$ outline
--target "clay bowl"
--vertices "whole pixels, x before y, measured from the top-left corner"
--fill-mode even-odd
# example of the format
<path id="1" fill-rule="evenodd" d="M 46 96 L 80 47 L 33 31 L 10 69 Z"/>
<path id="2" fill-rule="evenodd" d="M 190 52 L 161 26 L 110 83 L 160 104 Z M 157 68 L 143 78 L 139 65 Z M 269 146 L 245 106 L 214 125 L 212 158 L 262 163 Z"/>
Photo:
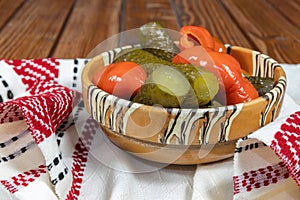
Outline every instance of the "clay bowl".
<path id="1" fill-rule="evenodd" d="M 232 55 L 238 60 L 245 71 L 254 76 L 271 77 L 274 79 L 274 88 L 261 97 L 255 99 L 249 102 L 215 108 L 189 109 L 170 109 L 154 106 L 149 106 L 131 102 L 106 93 L 92 84 L 92 78 L 96 70 L 112 62 L 115 54 L 121 50 L 121 48 L 114 49 L 103 53 L 93 58 L 88 62 L 83 70 L 82 77 L 82 91 L 85 108 L 98 123 L 103 131 L 113 143 L 122 149 L 142 158 L 153 161 L 164 163 L 186 165 L 212 162 L 224 159 L 233 156 L 236 142 L 239 138 L 243 138 L 249 134 L 275 120 L 279 113 L 282 103 L 286 87 L 286 76 L 281 66 L 273 59 L 259 52 L 236 46 L 231 46 L 227 45 L 227 52 Z"/>

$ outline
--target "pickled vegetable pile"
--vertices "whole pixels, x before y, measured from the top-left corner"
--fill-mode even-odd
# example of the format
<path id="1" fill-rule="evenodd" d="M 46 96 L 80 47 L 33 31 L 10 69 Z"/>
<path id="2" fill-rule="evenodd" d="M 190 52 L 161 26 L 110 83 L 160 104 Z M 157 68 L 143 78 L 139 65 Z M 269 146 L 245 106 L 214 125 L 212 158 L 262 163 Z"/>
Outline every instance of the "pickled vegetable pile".
<path id="1" fill-rule="evenodd" d="M 273 80 L 269 78 L 251 77 L 243 74 L 239 62 L 232 56 L 226 53 L 226 49 L 223 43 L 219 40 L 211 35 L 207 29 L 197 26 L 185 26 L 180 29 L 180 37 L 177 43 L 171 37 L 166 29 L 160 24 L 156 22 L 151 22 L 139 27 L 140 47 L 122 50 L 111 64 L 99 70 L 95 75 L 93 79 L 93 83 L 103 90 L 121 98 L 148 105 L 159 105 L 168 108 L 192 108 L 213 107 L 236 104 L 250 101 L 262 95 L 273 87 Z"/>

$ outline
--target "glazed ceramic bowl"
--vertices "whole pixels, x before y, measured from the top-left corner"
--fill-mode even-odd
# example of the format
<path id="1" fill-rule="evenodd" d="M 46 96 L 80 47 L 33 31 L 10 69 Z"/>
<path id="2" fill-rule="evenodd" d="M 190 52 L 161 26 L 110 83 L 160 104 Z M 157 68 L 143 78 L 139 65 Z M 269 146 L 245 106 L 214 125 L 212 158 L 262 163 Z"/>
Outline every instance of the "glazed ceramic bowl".
<path id="1" fill-rule="evenodd" d="M 236 46 L 231 46 L 227 45 L 227 52 L 236 58 L 240 63 L 243 69 L 251 75 L 265 77 L 272 77 L 274 80 L 274 88 L 264 95 L 249 102 L 226 106 L 213 108 L 186 109 L 174 108 L 164 108 L 157 106 L 150 106 L 132 102 L 107 93 L 96 87 L 92 82 L 93 75 L 96 71 L 112 62 L 116 53 L 122 50 L 122 48 L 117 48 L 103 53 L 93 58 L 88 62 L 83 70 L 82 77 L 82 90 L 84 103 L 87 110 L 98 123 L 103 131 L 113 143 L 122 149 L 144 159 L 165 163 L 186 165 L 212 162 L 224 159 L 233 156 L 235 149 L 235 145 L 237 140 L 246 136 L 276 119 L 279 113 L 282 103 L 286 86 L 286 76 L 281 66 L 273 59 L 259 52 Z M 131 48 L 129 45 L 125 48 Z"/>

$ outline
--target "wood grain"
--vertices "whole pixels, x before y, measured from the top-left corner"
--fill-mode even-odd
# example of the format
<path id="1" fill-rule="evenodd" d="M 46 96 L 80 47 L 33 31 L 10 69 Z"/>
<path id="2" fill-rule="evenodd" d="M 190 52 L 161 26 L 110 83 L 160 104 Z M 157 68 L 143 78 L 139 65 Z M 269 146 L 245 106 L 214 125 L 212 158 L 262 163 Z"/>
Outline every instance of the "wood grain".
<path id="1" fill-rule="evenodd" d="M 281 15 L 271 4 L 266 1 L 262 0 L 256 0 L 255 3 L 251 0 L 245 0 L 241 1 L 237 0 L 222 0 L 222 1 L 234 18 L 237 24 L 240 26 L 244 33 L 254 45 L 253 48 L 258 50 L 270 56 L 280 62 L 300 63 L 300 30 L 291 23 L 291 21 Z M 284 5 L 281 5 L 282 12 L 289 13 L 289 7 L 284 7 Z"/>
<path id="2" fill-rule="evenodd" d="M 287 1 L 269 0 L 266 1 L 269 2 L 271 6 L 273 6 L 275 10 L 276 10 L 289 21 L 295 26 L 299 28 L 300 28 L 300 2 L 299 0 Z"/>
<path id="3" fill-rule="evenodd" d="M 15 1 L 7 0 L 1 0 L 0 3 L 0 28 L 2 28 L 9 20 L 13 15 L 13 14 L 17 12 L 18 8 L 20 8 L 22 5 L 24 1 L 25 0 L 13 0 Z"/>
<path id="4" fill-rule="evenodd" d="M 257 50 L 270 56 L 282 63 L 300 63 L 300 1 L 259 0 L 153 0 L 64 0 L 0 0 L 0 58 L 12 59 L 49 57 L 66 58 L 86 57 L 96 46 L 117 33 L 136 28 L 150 21 L 159 21 L 164 27 L 174 30 L 178 30 L 185 25 L 197 25 L 205 27 L 215 36 L 227 43 Z"/>
<path id="5" fill-rule="evenodd" d="M 55 50 L 51 55 L 53 57 L 64 58 L 68 58 L 85 57 L 100 43 L 104 40 L 113 35 L 119 32 L 120 26 L 121 0 L 107 1 L 109 0 L 78 0 L 75 5 L 65 28 Z"/>
<path id="6" fill-rule="evenodd" d="M 126 2 L 125 9 L 125 13 L 123 21 L 124 21 L 124 30 L 128 30 L 139 27 L 146 23 L 153 21 L 155 21 L 159 22 L 166 28 L 174 30 L 178 30 L 178 26 L 176 20 L 172 7 L 169 0 L 153 0 L 149 1 L 145 0 L 127 0 Z"/>
<path id="7" fill-rule="evenodd" d="M 0 32 L 0 50 L 2 58 L 13 59 L 29 58 L 48 57 L 51 50 L 59 34 L 59 32 L 73 3 L 73 0 L 63 0 L 59 1 L 47 0 L 32 0 L 26 2 L 18 11 L 8 23 Z"/>
<path id="8" fill-rule="evenodd" d="M 201 26 L 207 28 L 211 34 L 217 37 L 225 43 L 251 48 L 253 46 L 249 42 L 247 38 L 242 32 L 231 17 L 230 13 L 228 13 L 224 6 L 220 2 L 216 1 L 196 0 L 174 0 L 176 7 L 175 13 L 178 17 L 180 24 L 180 26 L 191 25 Z"/>

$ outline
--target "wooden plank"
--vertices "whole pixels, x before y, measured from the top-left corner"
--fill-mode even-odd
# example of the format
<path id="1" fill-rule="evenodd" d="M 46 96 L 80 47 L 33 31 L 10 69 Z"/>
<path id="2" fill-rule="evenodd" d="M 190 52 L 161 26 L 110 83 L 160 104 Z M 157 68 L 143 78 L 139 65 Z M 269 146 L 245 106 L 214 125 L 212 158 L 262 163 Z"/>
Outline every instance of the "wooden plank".
<path id="1" fill-rule="evenodd" d="M 178 30 L 178 26 L 176 20 L 172 7 L 169 0 L 153 0 L 149 1 L 145 0 L 127 0 L 126 3 L 125 7 L 124 26 L 123 24 L 124 30 L 128 30 L 140 27 L 141 26 L 146 23 L 154 21 L 160 22 L 164 27 L 170 29 L 174 30 Z"/>
<path id="2" fill-rule="evenodd" d="M 73 3 L 73 0 L 62 0 L 58 1 L 48 0 L 32 0 L 25 2 L 24 7 L 23 5 L 9 22 L 9 25 L 5 26 L 0 33 L 0 57 L 10 59 L 32 58 L 41 57 L 48 57 L 51 50 L 56 41 L 56 40 L 59 35 L 60 30 L 64 22 Z"/>
<path id="3" fill-rule="evenodd" d="M 23 5 L 24 0 L 13 0 L 15 1 L 7 0 L 1 0 L 0 3 L 0 29 L 5 25 L 10 18 L 10 16 L 11 18 L 16 11 L 17 13 L 18 8 Z"/>
<path id="4" fill-rule="evenodd" d="M 201 26 L 207 28 L 212 35 L 218 38 L 225 43 L 228 43 L 232 45 L 242 46 L 244 47 L 251 48 L 254 46 L 248 40 L 236 24 L 224 7 L 218 1 L 196 0 L 173 0 L 175 5 L 175 12 L 178 17 L 180 24 L 180 26 L 191 25 Z"/>
<path id="5" fill-rule="evenodd" d="M 120 28 L 120 24 L 119 22 L 121 7 L 122 0 L 116 0 L 112 1 L 106 0 L 78 0 L 75 5 L 72 13 L 68 21 L 55 50 L 51 55 L 52 57 L 67 58 L 86 57 L 96 46 L 109 37 L 119 32 Z"/>
<path id="6" fill-rule="evenodd" d="M 298 0 L 281 1 L 279 0 L 267 0 L 274 8 L 276 10 L 282 15 L 287 18 L 288 22 L 289 21 L 299 28 L 300 28 L 300 1 Z"/>
<path id="7" fill-rule="evenodd" d="M 252 0 L 245 0 L 241 1 L 237 0 L 222 0 L 222 1 L 243 31 L 245 35 L 249 38 L 258 50 L 270 56 L 279 62 L 284 63 L 300 63 L 300 30 L 290 21 L 286 18 L 281 15 L 271 4 L 264 0 L 256 0 L 255 2 Z M 289 10 L 283 10 L 281 12 L 289 13 Z M 289 9 L 288 5 L 287 7 L 282 7 L 282 9 Z"/>

